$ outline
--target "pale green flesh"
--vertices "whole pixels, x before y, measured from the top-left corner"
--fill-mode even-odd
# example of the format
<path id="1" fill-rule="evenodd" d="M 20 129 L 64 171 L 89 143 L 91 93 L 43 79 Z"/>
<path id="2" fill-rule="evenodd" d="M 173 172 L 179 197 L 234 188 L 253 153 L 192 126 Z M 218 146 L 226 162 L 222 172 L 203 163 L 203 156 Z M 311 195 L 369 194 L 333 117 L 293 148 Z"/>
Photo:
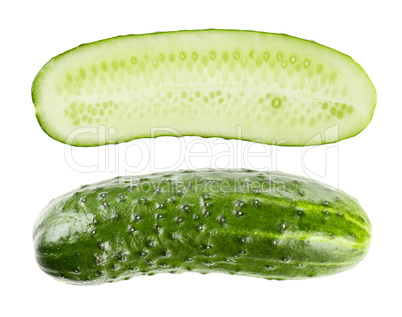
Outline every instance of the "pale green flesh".
<path id="1" fill-rule="evenodd" d="M 308 145 L 335 142 L 355 135 L 365 128 L 371 119 L 376 102 L 376 93 L 370 80 L 363 70 L 350 57 L 318 44 L 284 35 L 241 31 L 206 30 L 150 34 L 139 36 L 124 36 L 84 45 L 56 57 L 43 67 L 34 82 L 32 91 L 38 119 L 43 129 L 52 137 L 62 142 L 79 146 L 90 146 L 127 141 L 141 137 L 197 135 L 205 137 L 213 136 L 249 140 L 262 143 L 286 145 Z"/>

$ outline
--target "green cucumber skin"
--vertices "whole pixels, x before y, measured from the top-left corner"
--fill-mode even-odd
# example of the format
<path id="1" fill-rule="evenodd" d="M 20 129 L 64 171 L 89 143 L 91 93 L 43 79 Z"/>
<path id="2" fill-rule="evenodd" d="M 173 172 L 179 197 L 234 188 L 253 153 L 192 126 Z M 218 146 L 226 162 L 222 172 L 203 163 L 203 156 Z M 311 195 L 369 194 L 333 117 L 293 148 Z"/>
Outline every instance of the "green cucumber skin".
<path id="1" fill-rule="evenodd" d="M 375 88 L 367 75 L 360 65 L 347 55 L 320 44 L 288 35 L 251 31 L 206 29 L 120 36 L 78 46 L 53 58 L 39 71 L 32 85 L 32 97 L 38 121 L 43 130 L 55 140 L 75 146 L 85 147 L 126 142 L 134 139 L 163 136 L 184 136 L 219 137 L 227 139 L 237 139 L 286 146 L 299 146 L 331 143 L 355 136 L 367 127 L 372 118 L 377 100 Z M 86 79 L 79 79 L 79 70 L 85 68 L 85 77 L 89 76 L 92 66 L 98 67 L 97 76 L 102 73 L 112 92 L 91 93 L 85 96 Z M 126 68 L 130 61 L 131 54 L 116 53 L 115 49 L 104 58 L 101 51 L 105 46 L 122 48 L 137 44 L 139 52 L 132 53 L 139 59 L 129 72 Z M 222 62 L 222 54 L 226 54 L 224 41 L 236 44 L 242 53 L 236 62 L 236 70 L 229 70 L 233 58 L 230 54 L 229 62 Z M 74 76 L 75 88 L 85 92 L 63 92 L 57 101 L 48 101 L 56 86 L 71 85 L 64 76 Z M 337 72 L 339 87 L 330 87 L 316 91 L 312 86 L 330 82 L 331 72 Z M 310 68 L 317 68 L 324 64 L 324 75 L 313 74 L 301 64 L 301 60 L 311 62 Z M 301 81 L 310 88 L 290 88 L 294 74 L 301 74 Z M 206 80 L 201 75 L 195 79 L 198 73 L 210 71 L 210 66 L 214 64 L 212 79 Z M 169 38 L 177 40 L 176 49 L 159 45 L 159 41 L 166 43 Z M 50 77 L 66 59 L 69 66 L 55 77 Z M 93 56 L 87 63 L 80 64 L 79 54 L 87 55 L 89 50 Z M 191 44 L 186 44 L 189 39 L 198 39 L 204 45 L 198 50 Z M 203 63 L 202 58 L 216 51 L 216 60 Z M 265 46 L 272 55 L 260 66 Z M 70 139 L 77 128 L 88 128 L 87 132 Z M 135 82 L 138 88 L 125 90 L 126 80 Z M 91 79 L 98 84 L 92 84 L 95 90 L 100 86 L 106 89 L 99 78 Z M 259 49 L 252 58 L 253 49 L 247 48 L 247 40 Z M 83 110 L 70 108 L 74 102 L 78 108 L 83 102 L 87 108 Z M 293 66 L 291 59 L 297 52 L 300 60 Z M 334 136 L 327 131 L 335 126 L 339 128 Z M 222 37 L 222 45 L 208 44 Z M 179 65 L 181 49 L 185 54 L 185 59 Z M 277 97 L 281 102 L 278 109 L 273 109 Z M 103 59 L 109 69 L 101 72 Z M 199 56 L 193 61 L 191 57 L 192 52 L 198 52 Z M 201 91 L 201 98 L 195 98 L 196 89 Z M 239 66 L 243 57 L 247 59 L 245 66 Z M 104 126 L 106 132 L 112 127 L 111 135 L 102 133 Z M 243 76 L 241 80 L 233 80 L 236 74 Z M 188 95 L 188 99 L 181 99 L 181 93 Z M 168 61 L 173 53 L 176 62 Z M 265 36 L 267 43 L 259 47 Z M 278 41 L 284 47 L 274 47 Z M 101 107 L 113 100 L 113 105 Z M 91 114 L 95 107 L 98 111 L 96 115 Z M 284 52 L 283 62 L 278 56 Z M 228 75 L 230 80 L 219 80 Z M 123 88 L 117 88 L 119 79 Z M 253 81 L 261 77 L 258 85 Z M 344 88 L 349 92 L 341 95 Z M 283 88 L 283 80 L 288 81 Z M 222 96 L 214 95 L 222 91 Z M 71 123 L 79 118 L 79 123 Z M 119 60 L 124 66 L 117 65 Z M 164 60 L 159 60 L 160 53 Z M 349 106 L 354 111 L 349 113 Z M 183 79 L 179 76 L 192 78 Z M 239 126 L 242 130 L 239 136 Z"/>
<path id="2" fill-rule="evenodd" d="M 140 275 L 151 275 L 162 272 L 179 273 L 189 271 L 204 273 L 217 272 L 250 276 L 271 279 L 300 279 L 330 275 L 352 268 L 363 259 L 369 248 L 371 237 L 371 225 L 369 219 L 356 200 L 343 192 L 309 179 L 277 172 L 259 172 L 248 170 L 198 170 L 151 174 L 143 177 L 121 177 L 82 187 L 51 201 L 38 218 L 33 231 L 34 245 L 37 261 L 42 270 L 57 279 L 71 284 L 88 285 L 119 281 Z"/>

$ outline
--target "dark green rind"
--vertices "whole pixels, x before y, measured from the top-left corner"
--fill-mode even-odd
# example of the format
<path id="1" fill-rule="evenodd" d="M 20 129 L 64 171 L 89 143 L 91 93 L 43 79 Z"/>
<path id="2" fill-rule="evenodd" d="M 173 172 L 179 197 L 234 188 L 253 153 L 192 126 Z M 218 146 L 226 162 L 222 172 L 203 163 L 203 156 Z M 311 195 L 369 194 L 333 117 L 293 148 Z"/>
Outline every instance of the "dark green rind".
<path id="1" fill-rule="evenodd" d="M 89 43 L 82 44 L 76 47 L 66 51 L 50 59 L 42 68 L 35 77 L 31 89 L 31 95 L 35 108 L 35 112 L 39 125 L 46 134 L 53 139 L 62 143 L 66 143 L 66 140 L 59 138 L 49 130 L 46 125 L 46 121 L 42 119 L 37 110 L 37 104 L 35 96 L 35 87 L 38 79 L 55 60 L 64 55 L 79 48 L 104 42 L 124 37 L 137 37 L 163 34 L 189 32 L 210 32 L 219 31 L 252 33 L 269 34 L 274 34 L 265 32 L 249 30 L 223 29 L 205 29 L 201 30 L 186 30 L 174 31 L 158 32 L 143 34 L 137 34 L 121 35 Z M 350 138 L 354 137 L 364 130 L 368 126 L 372 119 L 377 102 L 377 96 L 375 87 L 371 81 L 372 88 L 375 94 L 375 98 L 373 101 L 373 110 L 370 118 L 365 126 L 355 133 L 348 136 L 348 137 L 333 141 L 311 142 L 308 144 L 302 144 L 282 143 L 281 140 L 273 140 L 273 142 L 269 142 L 253 139 L 241 138 L 240 140 L 266 144 L 285 146 L 294 147 L 292 146 L 316 145 L 329 144 L 338 142 Z M 281 33 L 277 33 L 277 35 L 292 38 L 311 43 L 318 46 L 324 47 L 330 50 L 346 57 L 359 67 L 364 74 L 369 78 L 363 67 L 355 61 L 348 55 L 332 48 L 316 42 Z M 75 142 L 69 143 L 67 144 L 78 147 L 90 147 L 109 144 L 117 144 L 131 141 L 136 139 L 149 138 L 151 135 L 144 135 L 122 140 L 116 140 L 116 142 L 109 142 L 105 144 L 99 144 Z M 196 134 L 186 134 L 182 136 L 199 136 L 205 138 L 235 139 L 230 136 L 220 135 Z M 153 137 L 170 136 L 177 136 L 167 133 L 154 133 Z"/>
<path id="2" fill-rule="evenodd" d="M 86 186 L 55 199 L 45 208 L 35 224 L 33 234 L 37 262 L 43 271 L 62 281 L 73 284 L 87 285 L 118 281 L 140 275 L 151 275 L 162 272 L 178 273 L 192 271 L 203 273 L 218 272 L 251 276 L 269 279 L 300 279 L 330 275 L 352 268 L 363 259 L 368 250 L 371 237 L 371 223 L 356 200 L 341 191 L 305 178 L 281 173 L 258 172 L 247 170 L 199 170 L 152 174 L 144 177 L 121 177 Z"/>

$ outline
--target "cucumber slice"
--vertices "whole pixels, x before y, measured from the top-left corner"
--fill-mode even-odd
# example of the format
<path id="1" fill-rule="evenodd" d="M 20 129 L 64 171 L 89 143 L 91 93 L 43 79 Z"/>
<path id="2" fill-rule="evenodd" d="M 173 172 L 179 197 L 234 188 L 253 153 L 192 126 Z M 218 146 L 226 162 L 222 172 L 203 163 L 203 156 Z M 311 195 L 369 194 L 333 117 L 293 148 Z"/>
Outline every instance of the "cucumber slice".
<path id="1" fill-rule="evenodd" d="M 370 121 L 376 104 L 376 92 L 372 83 L 362 68 L 348 56 L 316 43 L 281 34 L 228 30 L 199 30 L 122 36 L 82 45 L 53 58 L 40 70 L 32 85 L 32 98 L 35 105 L 37 118 L 44 131 L 54 139 L 76 146 L 93 146 L 122 142 L 144 137 L 195 135 L 205 137 L 218 137 L 248 140 L 262 143 L 300 146 L 334 142 L 354 136 L 364 129 Z"/>

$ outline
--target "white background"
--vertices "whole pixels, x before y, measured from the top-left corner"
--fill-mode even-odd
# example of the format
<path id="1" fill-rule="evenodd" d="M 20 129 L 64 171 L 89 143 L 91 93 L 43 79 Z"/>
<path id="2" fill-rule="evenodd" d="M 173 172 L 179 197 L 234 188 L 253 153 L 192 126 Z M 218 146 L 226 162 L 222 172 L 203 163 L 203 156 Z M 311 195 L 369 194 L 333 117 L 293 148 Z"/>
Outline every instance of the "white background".
<path id="1" fill-rule="evenodd" d="M 205 1 L 38 1 L 2 2 L 0 9 L 1 39 L 0 52 L 1 126 L 1 204 L 0 239 L 1 295 L 0 315 L 5 316 L 216 316 L 377 316 L 402 316 L 401 300 L 402 226 L 401 187 L 401 107 L 402 75 L 401 36 L 402 25 L 398 1 Z M 214 139 L 200 140 L 201 146 L 188 148 L 196 138 L 159 138 L 153 143 L 148 140 L 139 140 L 117 146 L 98 148 L 70 148 L 49 138 L 41 129 L 36 120 L 30 94 L 31 84 L 37 72 L 52 57 L 79 44 L 123 34 L 203 28 L 230 28 L 282 33 L 313 40 L 352 56 L 368 73 L 377 89 L 378 103 L 373 119 L 367 129 L 354 138 L 318 148 L 284 148 L 262 145 L 251 147 L 245 142 Z M 217 274 L 204 275 L 189 273 L 178 275 L 164 274 L 134 278 L 128 281 L 92 287 L 71 286 L 56 281 L 39 270 L 34 258 L 31 232 L 36 217 L 49 200 L 79 186 L 119 175 L 147 173 L 152 171 L 204 167 L 208 166 L 276 170 L 308 176 L 340 188 L 357 198 L 370 217 L 373 227 L 373 241 L 367 257 L 354 269 L 334 276 L 300 281 L 277 281 Z M 228 143 L 235 148 L 228 156 L 217 159 L 217 155 L 227 148 Z M 210 153 L 198 158 L 196 153 L 207 149 Z M 186 158 L 180 158 L 176 151 L 187 151 Z M 86 167 L 95 164 L 95 169 Z"/>

